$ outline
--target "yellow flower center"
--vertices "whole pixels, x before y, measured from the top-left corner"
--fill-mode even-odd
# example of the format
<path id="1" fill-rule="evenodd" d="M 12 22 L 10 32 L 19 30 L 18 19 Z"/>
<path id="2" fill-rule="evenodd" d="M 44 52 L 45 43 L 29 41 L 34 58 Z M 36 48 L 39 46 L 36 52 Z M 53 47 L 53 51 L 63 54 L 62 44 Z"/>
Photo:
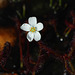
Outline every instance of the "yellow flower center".
<path id="1" fill-rule="evenodd" d="M 35 27 L 31 27 L 30 31 L 33 32 L 37 31 L 36 30 L 36 28 Z"/>

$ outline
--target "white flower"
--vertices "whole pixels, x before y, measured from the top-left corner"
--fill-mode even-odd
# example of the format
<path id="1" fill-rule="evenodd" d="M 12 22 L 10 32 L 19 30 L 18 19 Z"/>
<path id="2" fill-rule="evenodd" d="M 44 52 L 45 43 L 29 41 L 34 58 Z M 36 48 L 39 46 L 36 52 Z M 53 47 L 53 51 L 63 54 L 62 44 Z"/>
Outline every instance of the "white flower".
<path id="1" fill-rule="evenodd" d="M 25 31 L 28 31 L 27 38 L 29 42 L 33 41 L 34 38 L 35 41 L 39 41 L 41 38 L 41 34 L 38 32 L 41 31 L 43 28 L 43 24 L 41 22 L 37 23 L 37 18 L 35 17 L 31 17 L 28 19 L 28 23 L 30 24 L 25 23 L 23 24 L 22 25 L 20 28 Z"/>

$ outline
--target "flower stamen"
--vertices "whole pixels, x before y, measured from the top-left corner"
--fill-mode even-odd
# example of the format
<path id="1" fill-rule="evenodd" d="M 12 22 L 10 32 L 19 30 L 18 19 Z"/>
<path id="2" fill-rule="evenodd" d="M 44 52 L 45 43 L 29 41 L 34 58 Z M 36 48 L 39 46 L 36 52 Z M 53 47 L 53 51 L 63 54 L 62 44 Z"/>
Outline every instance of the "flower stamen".
<path id="1" fill-rule="evenodd" d="M 33 32 L 37 31 L 36 30 L 36 28 L 35 27 L 31 27 L 30 31 Z"/>

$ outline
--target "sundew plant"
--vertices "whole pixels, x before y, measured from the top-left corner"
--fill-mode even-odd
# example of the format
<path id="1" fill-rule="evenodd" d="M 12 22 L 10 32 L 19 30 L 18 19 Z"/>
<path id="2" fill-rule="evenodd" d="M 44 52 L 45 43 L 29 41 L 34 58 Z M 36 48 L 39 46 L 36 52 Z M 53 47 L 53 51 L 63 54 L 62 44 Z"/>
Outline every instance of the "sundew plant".
<path id="1" fill-rule="evenodd" d="M 72 0 L 0 0 L 0 75 L 75 75 L 75 5 L 74 0 L 70 1 Z"/>

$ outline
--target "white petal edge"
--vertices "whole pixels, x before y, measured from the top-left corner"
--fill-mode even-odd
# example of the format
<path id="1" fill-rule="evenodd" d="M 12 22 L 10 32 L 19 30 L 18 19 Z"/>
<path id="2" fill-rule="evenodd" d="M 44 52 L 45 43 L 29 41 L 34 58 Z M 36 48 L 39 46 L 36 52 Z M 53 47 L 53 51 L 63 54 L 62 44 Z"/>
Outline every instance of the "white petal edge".
<path id="1" fill-rule="evenodd" d="M 37 31 L 40 31 L 44 28 L 43 23 L 39 22 L 36 26 Z"/>
<path id="2" fill-rule="evenodd" d="M 28 23 L 32 26 L 35 26 L 37 23 L 37 18 L 35 17 L 31 17 L 28 19 Z"/>
<path id="3" fill-rule="evenodd" d="M 34 33 L 30 32 L 28 32 L 27 37 L 28 41 L 31 42 L 32 42 L 34 37 Z"/>
<path id="4" fill-rule="evenodd" d="M 39 41 L 41 39 L 41 35 L 37 30 L 34 35 L 34 39 L 35 41 Z"/>
<path id="5" fill-rule="evenodd" d="M 22 25 L 20 28 L 25 31 L 30 31 L 31 27 L 29 24 L 25 23 L 23 24 Z"/>

